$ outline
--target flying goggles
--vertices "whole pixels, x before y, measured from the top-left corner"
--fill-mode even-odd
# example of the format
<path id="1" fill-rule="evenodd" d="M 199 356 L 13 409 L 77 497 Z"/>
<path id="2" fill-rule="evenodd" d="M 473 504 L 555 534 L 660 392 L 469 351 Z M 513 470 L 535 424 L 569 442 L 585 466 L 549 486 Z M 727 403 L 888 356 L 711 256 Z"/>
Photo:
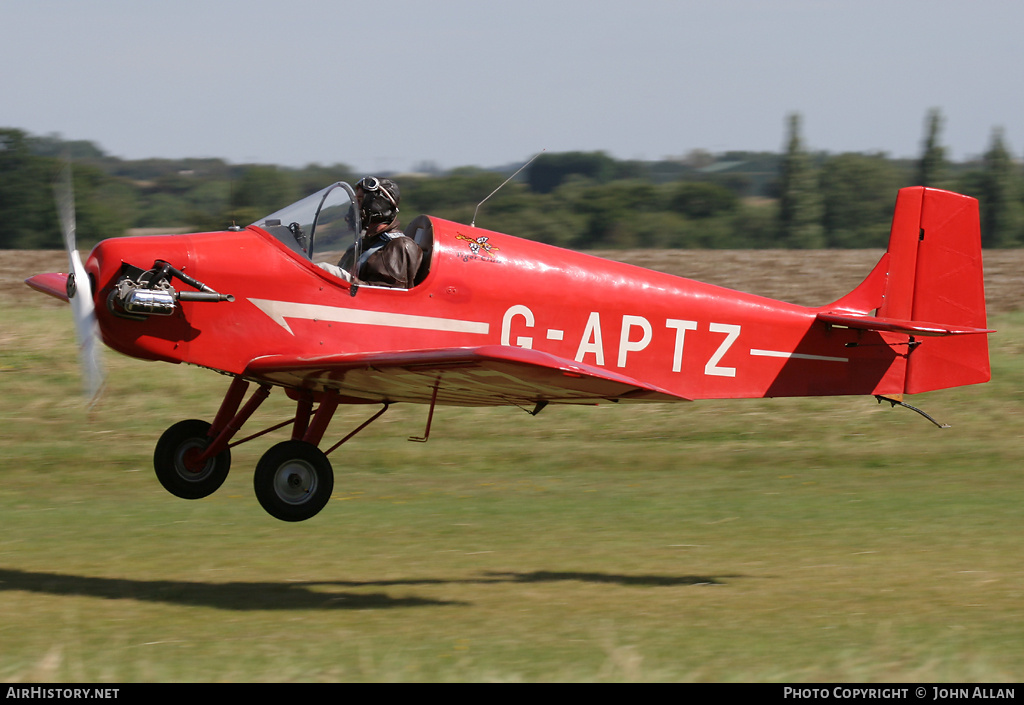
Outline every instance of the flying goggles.
<path id="1" fill-rule="evenodd" d="M 364 177 L 356 184 L 357 188 L 361 188 L 364 192 L 371 193 L 379 193 L 385 197 L 395 209 L 398 213 L 398 204 L 394 198 L 377 177 L 369 176 Z"/>

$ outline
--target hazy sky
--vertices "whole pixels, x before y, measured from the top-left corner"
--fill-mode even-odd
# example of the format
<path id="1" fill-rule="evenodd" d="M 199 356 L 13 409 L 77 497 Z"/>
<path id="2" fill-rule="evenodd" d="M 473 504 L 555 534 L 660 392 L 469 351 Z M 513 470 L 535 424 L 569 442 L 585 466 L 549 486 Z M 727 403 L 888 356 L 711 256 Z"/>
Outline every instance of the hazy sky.
<path id="1" fill-rule="evenodd" d="M 1004 127 L 1007 144 L 1016 156 L 1024 145 L 1024 4 L 1018 0 L 706 0 L 511 0 L 378 0 L 371 2 L 279 0 L 0 0 L 0 126 L 93 141 L 110 154 L 129 159 L 152 157 L 207 157 L 295 166 L 343 162 L 363 171 L 406 170 L 419 164 L 496 166 L 525 160 L 538 151 L 603 150 L 618 158 L 658 159 L 695 150 L 783 150 L 786 114 L 799 111 L 808 148 L 832 151 L 884 151 L 895 157 L 919 155 L 927 109 L 939 106 L 946 119 L 942 140 L 956 160 L 985 152 L 995 127 Z"/>

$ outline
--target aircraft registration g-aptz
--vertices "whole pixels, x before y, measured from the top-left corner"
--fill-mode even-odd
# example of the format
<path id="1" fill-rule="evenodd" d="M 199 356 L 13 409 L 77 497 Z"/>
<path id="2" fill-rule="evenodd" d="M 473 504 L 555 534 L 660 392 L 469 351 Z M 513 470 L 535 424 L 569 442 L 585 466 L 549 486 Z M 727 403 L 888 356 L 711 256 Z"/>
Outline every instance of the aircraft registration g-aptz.
<path id="1" fill-rule="evenodd" d="M 376 288 L 331 273 L 313 263 L 314 245 L 357 242 L 361 227 L 354 189 L 342 181 L 246 227 L 198 234 L 110 239 L 97 244 L 83 265 L 74 246 L 73 207 L 67 194 L 62 206 L 72 274 L 37 274 L 27 284 L 73 304 L 81 331 L 85 361 L 95 371 L 88 331 L 96 329 L 107 346 L 135 358 L 208 367 L 232 378 L 213 422 L 186 419 L 170 427 L 158 441 L 153 460 L 160 483 L 175 496 L 192 499 L 208 496 L 222 485 L 230 468 L 230 447 L 289 425 L 292 438 L 272 446 L 257 464 L 253 480 L 257 499 L 272 516 L 288 521 L 308 520 L 325 506 L 334 488 L 329 454 L 398 402 L 427 404 L 426 440 L 436 405 L 521 407 L 535 414 L 548 405 L 830 395 L 871 395 L 902 405 L 902 395 L 988 381 L 990 374 L 977 200 L 949 192 L 915 186 L 899 191 L 887 252 L 859 286 L 834 303 L 818 307 L 793 305 L 428 216 L 417 216 L 404 231 L 423 249 L 423 263 L 411 289 Z M 281 387 L 296 404 L 294 419 L 235 442 L 235 436 L 272 389 Z M 381 404 L 365 423 L 325 449 L 319 447 L 340 404 Z"/>

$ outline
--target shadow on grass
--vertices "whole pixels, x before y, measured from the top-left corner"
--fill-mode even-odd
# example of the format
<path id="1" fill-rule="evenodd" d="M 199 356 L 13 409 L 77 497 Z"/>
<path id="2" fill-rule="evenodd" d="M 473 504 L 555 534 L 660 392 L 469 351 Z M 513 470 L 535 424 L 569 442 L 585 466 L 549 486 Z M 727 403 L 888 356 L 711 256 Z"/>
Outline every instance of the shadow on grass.
<path id="1" fill-rule="evenodd" d="M 486 582 L 510 582 L 535 583 L 569 581 L 616 584 L 624 586 L 645 587 L 655 587 L 701 585 L 722 585 L 721 579 L 701 576 L 618 575 L 601 573 L 536 571 L 531 573 L 487 573 L 494 578 Z"/>
<path id="2" fill-rule="evenodd" d="M 202 606 L 230 610 L 380 609 L 421 607 L 466 606 L 467 602 L 415 597 L 393 597 L 384 593 L 340 592 L 336 588 L 344 589 L 467 584 L 536 583 L 573 581 L 638 587 L 720 585 L 720 579 L 697 576 L 619 575 L 600 573 L 539 571 L 522 573 L 485 573 L 479 578 L 445 580 L 428 578 L 375 581 L 229 582 L 225 583 L 109 578 L 26 571 L 0 568 L 0 591 L 13 590 L 63 596 L 81 596 L 105 599 L 126 599 L 191 606 Z"/>
<path id="3" fill-rule="evenodd" d="M 319 592 L 311 590 L 310 586 L 330 586 L 332 582 L 227 582 L 223 583 L 163 580 L 142 580 L 94 577 L 4 569 L 0 569 L 0 590 L 17 590 L 63 596 L 82 596 L 106 599 L 125 599 L 191 606 L 202 606 L 230 610 L 376 609 L 405 607 L 450 606 L 466 603 L 411 597 L 392 597 L 383 593 L 357 593 Z"/>

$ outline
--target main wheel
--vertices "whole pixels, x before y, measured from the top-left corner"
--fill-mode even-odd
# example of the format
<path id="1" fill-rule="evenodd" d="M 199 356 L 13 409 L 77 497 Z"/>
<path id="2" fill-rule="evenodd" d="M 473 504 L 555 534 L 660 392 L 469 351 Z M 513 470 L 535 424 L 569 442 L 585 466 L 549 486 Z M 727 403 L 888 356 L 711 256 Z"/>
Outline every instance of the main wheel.
<path id="1" fill-rule="evenodd" d="M 154 466 L 158 480 L 165 489 L 175 496 L 186 499 L 199 499 L 210 495 L 222 485 L 228 474 L 231 462 L 230 451 L 226 449 L 203 463 L 198 462 L 198 458 L 211 442 L 207 434 L 212 424 L 199 420 L 186 420 L 175 424 L 166 430 L 157 443 L 154 453 Z"/>
<path id="2" fill-rule="evenodd" d="M 302 441 L 285 441 L 274 446 L 264 454 L 257 465 L 254 476 L 254 487 L 256 496 L 262 507 L 271 515 L 280 520 L 295 522 L 306 520 L 317 514 L 328 502 L 333 491 L 333 469 L 325 454 L 312 444 Z"/>

